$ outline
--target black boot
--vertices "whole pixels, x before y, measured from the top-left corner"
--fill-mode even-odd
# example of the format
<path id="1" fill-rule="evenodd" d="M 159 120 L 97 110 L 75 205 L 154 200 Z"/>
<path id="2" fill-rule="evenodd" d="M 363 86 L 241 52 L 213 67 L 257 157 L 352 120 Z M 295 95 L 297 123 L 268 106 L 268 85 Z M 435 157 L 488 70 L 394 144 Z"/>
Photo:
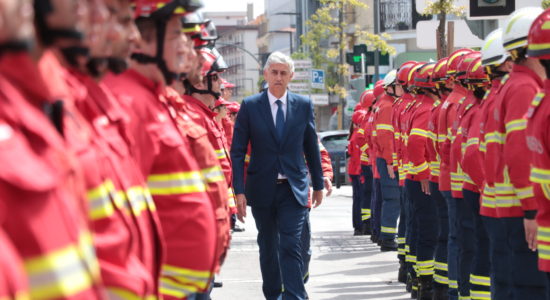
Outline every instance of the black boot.
<path id="1" fill-rule="evenodd" d="M 422 276 L 419 276 L 418 279 L 418 295 L 417 299 L 422 300 L 432 300 L 433 296 L 433 276 L 431 275 L 426 275 Z"/>
<path id="2" fill-rule="evenodd" d="M 393 251 L 397 251 L 398 245 L 395 241 L 394 239 L 387 239 L 383 240 L 382 240 L 380 244 L 381 250 L 382 252 Z"/>
<path id="3" fill-rule="evenodd" d="M 410 273 L 407 273 L 406 282 L 406 292 L 411 293 L 412 291 L 412 277 Z"/>
<path id="4" fill-rule="evenodd" d="M 418 299 L 419 285 L 418 278 L 415 276 L 413 276 L 411 280 L 411 299 Z"/>
<path id="5" fill-rule="evenodd" d="M 371 225 L 370 227 L 370 222 L 366 222 L 362 224 L 361 230 L 364 236 L 365 235 L 370 235 L 372 234 Z"/>
<path id="6" fill-rule="evenodd" d="M 356 228 L 358 229 L 354 229 L 354 236 L 358 236 L 363 235 L 362 231 L 360 230 L 362 229 Z"/>
<path id="7" fill-rule="evenodd" d="M 407 278 L 406 265 L 405 261 L 401 260 L 399 262 L 400 266 L 398 272 L 398 281 L 402 283 L 406 283 L 407 282 Z"/>
<path id="8" fill-rule="evenodd" d="M 447 300 L 449 299 L 448 292 L 448 286 L 446 285 L 441 284 L 437 283 L 434 283 L 433 296 L 432 300 Z"/>
<path id="9" fill-rule="evenodd" d="M 373 243 L 376 244 L 378 243 L 378 235 L 374 234 L 372 234 L 370 238 Z"/>

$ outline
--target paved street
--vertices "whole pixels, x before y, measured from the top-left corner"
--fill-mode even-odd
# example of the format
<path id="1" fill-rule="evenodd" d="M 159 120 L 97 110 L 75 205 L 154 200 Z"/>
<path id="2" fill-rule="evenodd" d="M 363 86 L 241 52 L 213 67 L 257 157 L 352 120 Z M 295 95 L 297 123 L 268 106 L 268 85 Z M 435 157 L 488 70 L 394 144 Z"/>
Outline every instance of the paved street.
<path id="1" fill-rule="evenodd" d="M 377 246 L 373 245 L 367 236 L 353 237 L 351 222 L 351 208 L 352 202 L 350 186 L 345 186 L 338 190 L 334 190 L 333 195 L 325 201 L 320 208 L 312 210 L 311 217 L 313 236 L 312 242 L 313 256 L 310 268 L 310 280 L 306 286 L 311 299 L 336 299 L 340 300 L 365 299 L 409 299 L 408 294 L 405 293 L 403 284 L 397 282 L 397 274 L 398 264 L 395 252 L 381 253 Z M 233 234 L 232 248 L 223 268 L 220 277 L 224 284 L 223 288 L 215 288 L 212 294 L 212 300 L 226 300 L 241 299 L 250 300 L 263 299 L 256 238 L 256 231 L 252 215 L 249 211 L 246 226 L 246 232 Z"/>

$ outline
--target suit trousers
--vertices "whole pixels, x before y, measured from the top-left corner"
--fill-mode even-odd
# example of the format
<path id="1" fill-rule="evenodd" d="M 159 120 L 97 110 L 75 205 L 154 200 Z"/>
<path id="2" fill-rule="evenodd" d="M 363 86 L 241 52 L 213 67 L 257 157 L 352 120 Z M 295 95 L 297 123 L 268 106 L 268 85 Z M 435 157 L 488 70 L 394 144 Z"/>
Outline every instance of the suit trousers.
<path id="1" fill-rule="evenodd" d="M 451 191 L 441 191 L 447 203 L 449 224 L 448 245 L 447 251 L 448 255 L 447 257 L 448 265 L 449 295 L 449 300 L 458 300 L 458 251 L 459 253 L 457 237 L 458 232 L 457 217 L 457 200 L 452 197 Z"/>
<path id="2" fill-rule="evenodd" d="M 431 196 L 424 193 L 421 188 L 421 182 L 407 179 L 405 183 L 408 195 L 413 199 L 414 218 L 413 219 L 417 234 L 416 245 L 417 267 L 417 276 L 434 276 L 434 260 L 438 229 L 436 206 L 435 202 L 431 197 Z"/>
<path id="3" fill-rule="evenodd" d="M 303 272 L 303 276 L 304 284 L 308 282 L 309 276 L 309 265 L 311 258 L 312 254 L 311 245 L 310 247 L 311 241 L 311 227 L 309 215 L 310 215 L 310 210 L 308 207 L 306 215 L 306 219 L 304 223 L 302 232 L 301 237 L 301 245 L 303 264 L 304 265 Z"/>
<path id="4" fill-rule="evenodd" d="M 385 160 L 378 157 L 376 161 L 381 180 L 382 201 L 380 239 L 385 240 L 394 240 L 397 233 L 397 222 L 400 212 L 400 204 L 399 181 L 397 171 L 394 180 L 390 178 L 387 168 L 387 164 Z"/>
<path id="5" fill-rule="evenodd" d="M 438 285 L 448 286 L 447 243 L 448 243 L 449 226 L 447 202 L 439 190 L 439 184 L 434 182 L 430 182 L 430 186 L 431 196 L 435 202 L 437 211 L 438 229 L 437 241 L 435 253 L 435 269 L 434 282 Z"/>
<path id="6" fill-rule="evenodd" d="M 297 300 L 302 300 L 307 297 L 303 280 L 304 268 L 302 253 L 301 235 L 306 219 L 308 208 L 301 205 L 294 196 L 289 183 L 285 183 L 277 184 L 274 202 L 269 206 L 265 207 L 254 205 L 252 211 L 258 232 L 257 241 L 259 246 L 260 265 L 263 281 L 262 288 L 264 296 L 268 300 L 288 299 Z"/>

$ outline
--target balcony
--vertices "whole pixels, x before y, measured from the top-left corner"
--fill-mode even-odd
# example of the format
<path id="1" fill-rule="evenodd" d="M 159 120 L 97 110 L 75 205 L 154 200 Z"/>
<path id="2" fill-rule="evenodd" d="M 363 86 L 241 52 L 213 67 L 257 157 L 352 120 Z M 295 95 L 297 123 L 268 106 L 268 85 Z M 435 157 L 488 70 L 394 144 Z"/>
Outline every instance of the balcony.
<path id="1" fill-rule="evenodd" d="M 380 5 L 380 32 L 391 32 L 412 30 L 416 28 L 416 23 L 420 20 L 428 20 L 432 19 L 432 16 L 421 16 L 416 12 L 415 3 L 417 1 L 405 0 L 381 0 Z"/>

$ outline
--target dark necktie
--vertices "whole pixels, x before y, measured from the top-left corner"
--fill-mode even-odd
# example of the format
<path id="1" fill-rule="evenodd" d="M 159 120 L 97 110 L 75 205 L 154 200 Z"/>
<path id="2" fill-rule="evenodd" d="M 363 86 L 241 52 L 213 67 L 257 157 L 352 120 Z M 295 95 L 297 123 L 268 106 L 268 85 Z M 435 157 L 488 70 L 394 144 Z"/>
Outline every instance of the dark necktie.
<path id="1" fill-rule="evenodd" d="M 276 103 L 278 107 L 276 115 L 276 131 L 279 138 L 279 140 L 281 140 L 283 135 L 284 127 L 284 122 L 285 122 L 282 104 L 282 101 L 280 100 L 276 100 L 275 104 Z"/>

